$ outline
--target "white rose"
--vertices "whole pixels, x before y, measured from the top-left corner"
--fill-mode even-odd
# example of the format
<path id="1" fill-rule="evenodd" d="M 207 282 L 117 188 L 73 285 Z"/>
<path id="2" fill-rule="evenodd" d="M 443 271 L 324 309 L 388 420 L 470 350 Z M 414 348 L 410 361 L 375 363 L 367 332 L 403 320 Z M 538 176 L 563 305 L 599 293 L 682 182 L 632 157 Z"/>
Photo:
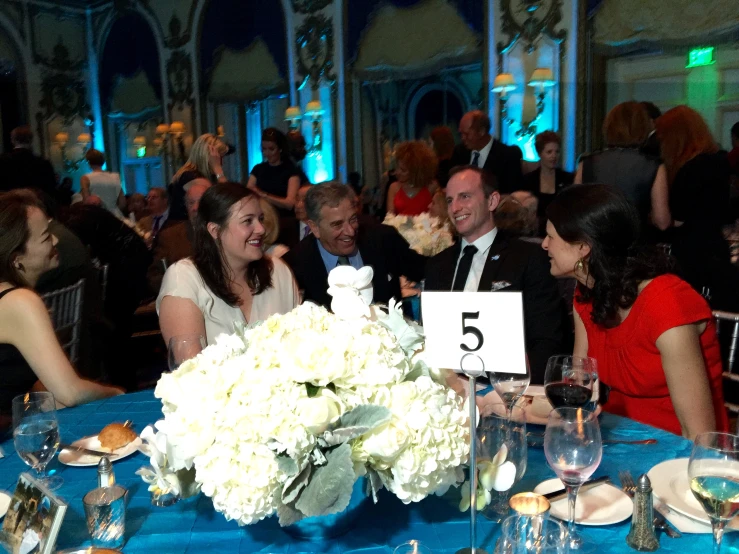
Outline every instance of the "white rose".
<path id="1" fill-rule="evenodd" d="M 394 461 L 402 451 L 406 449 L 410 441 L 410 434 L 408 429 L 400 419 L 394 419 L 386 424 L 372 431 L 364 436 L 363 447 L 367 454 L 377 462 L 382 462 L 389 463 Z M 374 464 L 381 467 L 384 464 Z"/>
<path id="2" fill-rule="evenodd" d="M 333 423 L 338 420 L 341 415 L 343 407 L 340 399 L 333 393 L 326 389 L 322 389 L 319 395 L 312 398 L 303 398 L 298 401 L 297 412 L 300 421 L 311 433 L 318 434 L 326 430 L 329 424 Z"/>

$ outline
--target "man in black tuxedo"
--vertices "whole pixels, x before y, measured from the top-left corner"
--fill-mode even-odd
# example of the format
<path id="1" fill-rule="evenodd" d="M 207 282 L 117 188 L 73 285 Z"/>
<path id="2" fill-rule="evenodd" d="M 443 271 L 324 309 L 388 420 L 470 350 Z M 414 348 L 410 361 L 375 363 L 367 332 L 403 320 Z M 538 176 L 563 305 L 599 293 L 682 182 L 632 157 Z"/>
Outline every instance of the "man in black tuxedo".
<path id="1" fill-rule="evenodd" d="M 523 291 L 524 320 L 526 348 L 530 366 L 532 384 L 542 384 L 547 361 L 550 356 L 567 352 L 566 312 L 557 283 L 550 273 L 550 265 L 547 255 L 538 244 L 511 237 L 496 228 L 493 213 L 500 201 L 494 176 L 476 167 L 465 166 L 454 169 L 447 184 L 446 195 L 449 216 L 461 238 L 459 242 L 430 259 L 428 263 L 424 291 Z"/>
<path id="2" fill-rule="evenodd" d="M 283 258 L 291 267 L 298 283 L 298 287 L 304 291 L 304 299 L 329 308 L 332 299 L 328 293 L 328 273 L 338 265 L 350 265 L 358 269 L 364 266 L 370 266 L 374 269 L 373 286 L 375 303 L 386 303 L 392 298 L 401 301 L 399 278 L 401 274 L 414 281 L 423 280 L 426 258 L 415 252 L 393 227 L 382 225 L 360 226 L 356 207 L 358 199 L 351 187 L 338 183 L 329 182 L 311 187 L 304 198 L 309 225 L 312 233 L 303 239 L 296 248 L 289 251 Z"/>
<path id="3" fill-rule="evenodd" d="M 29 126 L 22 126 L 11 130 L 11 141 L 14 147 L 12 151 L 0 156 L 0 192 L 21 188 L 30 188 L 41 192 L 44 203 L 48 205 L 50 201 L 55 203 L 57 195 L 56 178 L 53 167 L 49 161 L 34 154 L 32 150 L 33 134 Z"/>
<path id="4" fill-rule="evenodd" d="M 470 165 L 484 169 L 491 173 L 496 177 L 500 193 L 505 194 L 520 190 L 522 177 L 522 154 L 519 148 L 505 145 L 490 135 L 491 122 L 488 116 L 478 109 L 465 114 L 459 122 L 459 132 L 462 143 L 456 147 L 452 156 L 452 166 L 459 166 Z"/>

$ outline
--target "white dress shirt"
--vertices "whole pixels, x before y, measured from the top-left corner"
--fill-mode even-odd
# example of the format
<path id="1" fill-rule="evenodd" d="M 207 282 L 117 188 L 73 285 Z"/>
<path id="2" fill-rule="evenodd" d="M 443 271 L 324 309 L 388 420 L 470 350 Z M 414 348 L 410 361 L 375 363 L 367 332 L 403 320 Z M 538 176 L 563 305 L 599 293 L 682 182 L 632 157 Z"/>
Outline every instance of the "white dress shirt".
<path id="1" fill-rule="evenodd" d="M 479 155 L 478 166 L 479 168 L 483 168 L 486 161 L 489 155 L 494 140 L 492 137 L 485 147 L 479 150 Z M 470 162 L 471 166 L 474 159 L 475 152 L 478 152 L 478 151 L 472 151 L 471 153 Z"/>
<path id="2" fill-rule="evenodd" d="M 464 239 L 462 239 L 460 253 L 457 262 L 457 268 L 455 268 L 455 275 L 466 246 L 470 244 L 474 245 L 478 249 L 473 257 L 469 273 L 464 288 L 464 292 L 477 292 L 489 251 L 497 234 L 497 228 L 493 228 L 491 231 L 480 237 L 476 241 L 469 243 Z"/>

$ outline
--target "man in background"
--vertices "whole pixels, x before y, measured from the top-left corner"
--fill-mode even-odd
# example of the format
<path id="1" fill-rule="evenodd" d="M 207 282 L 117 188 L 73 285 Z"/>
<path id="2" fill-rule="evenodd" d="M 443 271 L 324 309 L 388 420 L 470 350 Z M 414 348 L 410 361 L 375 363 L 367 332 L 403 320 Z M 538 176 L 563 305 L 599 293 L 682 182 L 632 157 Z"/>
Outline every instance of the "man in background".
<path id="1" fill-rule="evenodd" d="M 307 221 L 307 215 L 305 207 L 305 199 L 306 195 L 313 185 L 309 184 L 304 184 L 299 189 L 296 196 L 296 200 L 294 208 L 295 217 L 284 217 L 280 219 L 280 232 L 276 243 L 283 244 L 291 249 L 296 247 L 298 243 L 311 233 L 311 229 Z"/>
<path id="2" fill-rule="evenodd" d="M 652 123 L 652 129 L 641 150 L 646 154 L 647 154 L 656 158 L 661 158 L 660 144 L 655 131 L 656 120 L 662 115 L 661 110 L 652 102 L 645 101 L 640 103 L 646 110 Z"/>
<path id="3" fill-rule="evenodd" d="M 150 189 L 146 199 L 150 214 L 142 218 L 137 224 L 137 228 L 145 234 L 150 234 L 152 244 L 155 244 L 157 236 L 169 219 L 169 204 L 167 191 L 163 188 L 155 187 Z"/>
<path id="4" fill-rule="evenodd" d="M 47 160 L 34 154 L 32 150 L 33 134 L 29 126 L 22 126 L 11 130 L 11 141 L 13 145 L 13 150 L 0 156 L 0 192 L 21 188 L 31 188 L 41 193 L 43 202 L 48 205 L 50 201 L 56 204 L 57 196 L 56 186 L 57 182 L 54 170 L 51 163 Z"/>

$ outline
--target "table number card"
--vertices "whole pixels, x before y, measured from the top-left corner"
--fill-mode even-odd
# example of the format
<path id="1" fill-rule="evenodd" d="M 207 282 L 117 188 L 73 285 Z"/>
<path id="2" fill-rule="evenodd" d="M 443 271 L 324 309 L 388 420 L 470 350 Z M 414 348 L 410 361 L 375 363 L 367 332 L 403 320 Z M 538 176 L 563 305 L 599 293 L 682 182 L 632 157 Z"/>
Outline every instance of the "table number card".
<path id="1" fill-rule="evenodd" d="M 484 363 L 486 373 L 497 372 L 525 374 L 526 370 L 522 292 L 423 292 L 421 297 L 423 324 L 426 340 L 427 359 L 435 366 L 461 371 L 460 362 L 464 355 L 470 353 L 480 357 Z M 475 368 L 480 364 L 471 362 L 470 367 Z"/>

